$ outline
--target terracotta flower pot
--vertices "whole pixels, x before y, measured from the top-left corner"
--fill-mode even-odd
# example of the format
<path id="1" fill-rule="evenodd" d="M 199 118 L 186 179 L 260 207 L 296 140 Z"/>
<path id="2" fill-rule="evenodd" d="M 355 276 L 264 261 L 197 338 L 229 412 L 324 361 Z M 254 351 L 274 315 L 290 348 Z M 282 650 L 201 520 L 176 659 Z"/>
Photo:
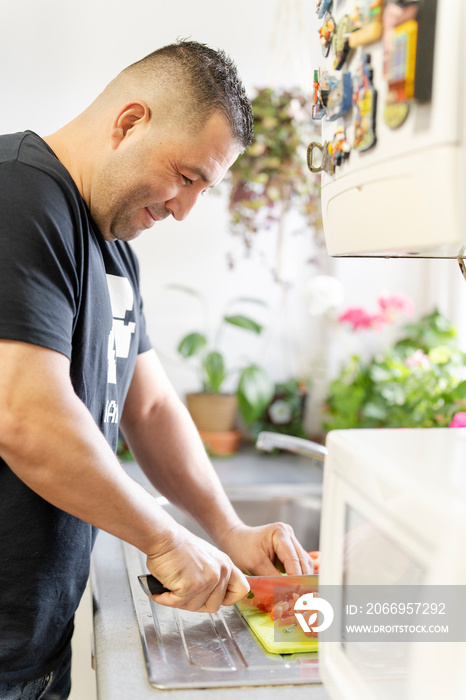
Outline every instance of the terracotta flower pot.
<path id="1" fill-rule="evenodd" d="M 236 424 L 237 414 L 237 398 L 235 394 L 220 394 L 192 393 L 186 395 L 186 399 L 187 407 L 199 431 L 210 432 L 225 432 L 234 430 Z"/>
<path id="2" fill-rule="evenodd" d="M 205 447 L 209 454 L 213 456 L 224 457 L 232 455 L 236 453 L 238 449 L 241 437 L 241 432 L 238 430 L 230 430 L 232 431 L 216 432 L 212 432 L 200 431 L 200 435 Z"/>

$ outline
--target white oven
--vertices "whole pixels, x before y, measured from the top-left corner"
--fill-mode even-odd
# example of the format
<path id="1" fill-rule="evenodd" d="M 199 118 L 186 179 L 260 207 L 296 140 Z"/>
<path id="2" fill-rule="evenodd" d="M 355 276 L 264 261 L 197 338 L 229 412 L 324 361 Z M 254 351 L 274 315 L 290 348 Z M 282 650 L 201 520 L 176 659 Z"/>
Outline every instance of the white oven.
<path id="1" fill-rule="evenodd" d="M 407 640 L 373 641 L 370 635 L 359 641 L 349 641 L 345 629 L 350 617 L 345 611 L 345 591 L 356 589 L 363 591 L 383 590 L 395 591 L 408 584 L 418 600 L 424 591 L 439 590 L 449 598 L 445 603 L 451 619 L 451 604 L 454 598 L 454 617 L 465 618 L 466 602 L 466 429 L 407 429 L 363 430 L 332 431 L 327 438 L 328 455 L 325 462 L 320 548 L 321 560 L 319 589 L 323 598 L 326 588 L 339 592 L 341 608 L 335 618 L 338 629 L 333 630 L 333 641 L 319 640 L 319 660 L 323 682 L 333 700 L 463 700 L 466 696 L 466 642 Z M 415 618 L 402 618 L 412 623 Z"/>

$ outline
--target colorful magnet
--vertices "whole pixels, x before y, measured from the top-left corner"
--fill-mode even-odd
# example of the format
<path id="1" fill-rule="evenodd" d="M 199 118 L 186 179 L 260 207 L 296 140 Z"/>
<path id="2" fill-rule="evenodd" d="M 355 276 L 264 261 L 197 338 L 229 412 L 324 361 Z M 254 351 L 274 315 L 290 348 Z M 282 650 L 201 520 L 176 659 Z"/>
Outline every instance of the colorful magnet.
<path id="1" fill-rule="evenodd" d="M 409 113 L 409 105 L 406 101 L 405 103 L 386 104 L 384 108 L 383 118 L 386 125 L 391 129 L 395 129 L 402 125 L 406 119 Z"/>
<path id="2" fill-rule="evenodd" d="M 319 29 L 320 41 L 322 49 L 322 53 L 324 57 L 328 56 L 332 42 L 335 30 L 335 23 L 331 15 L 327 14 L 324 19 L 324 22 L 321 28 Z"/>
<path id="3" fill-rule="evenodd" d="M 333 170 L 337 167 L 342 165 L 343 161 L 349 158 L 351 147 L 346 137 L 345 131 L 344 127 L 340 126 L 336 130 L 332 140 L 328 147 L 328 151 L 333 168 Z"/>
<path id="4" fill-rule="evenodd" d="M 316 5 L 316 12 L 318 16 L 319 19 L 322 19 L 324 17 L 325 13 L 329 11 L 332 4 L 332 0 L 317 0 Z"/>
<path id="5" fill-rule="evenodd" d="M 398 128 L 405 120 L 409 112 L 409 106 L 408 101 L 414 97 L 414 91 L 416 67 L 416 54 L 418 27 L 416 19 L 418 11 L 418 2 L 414 1 L 407 6 L 399 0 L 387 2 L 383 20 L 383 47 L 384 55 L 383 62 L 384 78 L 387 82 L 387 95 L 384 110 L 384 121 L 391 129 Z"/>
<path id="6" fill-rule="evenodd" d="M 383 16 L 383 77 L 388 82 L 396 68 L 397 61 L 395 57 L 396 46 L 395 33 L 396 28 L 408 22 L 415 21 L 417 17 L 419 4 L 416 0 L 412 0 L 407 6 L 404 0 L 387 0 Z M 400 57 L 398 54 L 398 61 Z"/>
<path id="7" fill-rule="evenodd" d="M 330 74 L 329 79 L 330 90 L 327 103 L 327 109 L 326 116 L 328 120 L 332 121 L 343 116 L 351 109 L 352 101 L 352 82 L 351 73 L 347 72 L 343 73 L 338 73 Z"/>
<path id="8" fill-rule="evenodd" d="M 330 91 L 328 74 L 325 69 L 320 68 L 314 71 L 314 87 L 312 111 L 312 115 L 313 119 L 322 119 L 326 113 L 328 97 Z"/>
<path id="9" fill-rule="evenodd" d="M 383 0 L 358 0 L 350 17 L 350 31 L 352 32 L 349 38 L 349 43 L 351 48 L 361 45 L 371 43 L 380 39 L 382 35 L 382 22 Z"/>
<path id="10" fill-rule="evenodd" d="M 388 68 L 387 80 L 388 84 L 388 94 L 387 101 L 391 103 L 404 101 L 413 98 L 414 94 L 414 87 L 416 56 L 417 26 L 417 21 L 411 20 L 396 27 L 394 31 L 393 44 L 393 50 Z"/>
<path id="11" fill-rule="evenodd" d="M 374 145 L 376 141 L 375 122 L 376 114 L 377 92 L 373 85 L 373 70 L 371 66 L 371 62 L 370 55 L 364 54 L 353 80 L 353 103 L 355 110 L 355 132 L 353 145 L 356 151 L 365 151 Z"/>
<path id="12" fill-rule="evenodd" d="M 344 16 L 337 25 L 333 40 L 333 49 L 335 54 L 334 69 L 336 70 L 340 70 L 349 56 L 351 49 L 349 44 L 350 24 L 350 20 L 349 16 Z"/>

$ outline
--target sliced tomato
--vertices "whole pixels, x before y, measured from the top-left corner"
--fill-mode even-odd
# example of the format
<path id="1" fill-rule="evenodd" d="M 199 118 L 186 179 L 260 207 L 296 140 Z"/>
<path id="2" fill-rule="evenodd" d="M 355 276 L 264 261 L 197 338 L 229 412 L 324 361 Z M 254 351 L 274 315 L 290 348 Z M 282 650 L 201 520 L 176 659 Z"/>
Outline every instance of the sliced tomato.
<path id="1" fill-rule="evenodd" d="M 288 626 L 292 624 L 296 624 L 296 619 L 294 615 L 289 615 L 286 617 L 284 617 L 279 620 L 278 621 L 279 626 Z"/>
<path id="2" fill-rule="evenodd" d="M 283 577 L 283 582 L 279 582 L 275 579 L 268 579 L 265 577 L 258 577 L 257 579 L 251 578 L 248 579 L 250 586 L 250 592 L 242 602 L 250 604 L 252 608 L 256 608 L 263 612 L 270 612 L 276 603 L 292 598 L 293 594 L 299 590 L 300 585 L 291 585 L 286 581 L 286 577 Z M 277 590 L 277 586 L 283 587 L 283 592 Z"/>

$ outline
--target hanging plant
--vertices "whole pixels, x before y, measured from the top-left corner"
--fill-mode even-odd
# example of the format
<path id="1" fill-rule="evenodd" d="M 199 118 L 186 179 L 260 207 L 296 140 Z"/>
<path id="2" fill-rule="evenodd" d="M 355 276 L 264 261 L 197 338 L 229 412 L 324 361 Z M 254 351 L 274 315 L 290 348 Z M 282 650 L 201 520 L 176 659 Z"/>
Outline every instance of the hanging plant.
<path id="1" fill-rule="evenodd" d="M 317 129 L 312 120 L 311 111 L 312 100 L 307 98 L 297 90 L 274 90 L 270 88 L 259 89 L 252 100 L 255 128 L 255 141 L 237 160 L 230 169 L 229 179 L 230 187 L 229 209 L 231 217 L 231 230 L 235 235 L 240 236 L 247 252 L 251 251 L 255 235 L 260 231 L 269 230 L 281 220 L 292 207 L 301 214 L 305 230 L 310 227 L 315 230 L 317 239 L 322 242 L 322 227 L 320 203 L 320 178 L 309 173 L 306 163 L 306 152 L 309 142 L 318 137 Z"/>

